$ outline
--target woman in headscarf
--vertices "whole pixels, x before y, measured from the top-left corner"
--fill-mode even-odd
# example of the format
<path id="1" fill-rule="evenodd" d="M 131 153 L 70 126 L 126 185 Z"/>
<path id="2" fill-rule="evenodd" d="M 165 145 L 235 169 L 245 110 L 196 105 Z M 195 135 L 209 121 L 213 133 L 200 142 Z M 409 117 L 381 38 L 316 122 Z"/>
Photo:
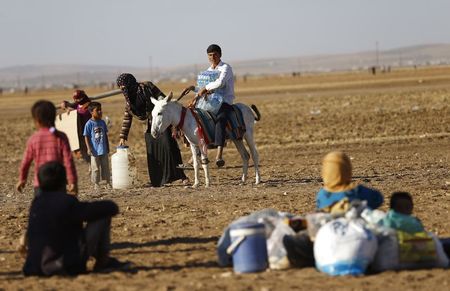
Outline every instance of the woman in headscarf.
<path id="1" fill-rule="evenodd" d="M 117 80 L 117 84 L 122 91 L 126 102 L 121 132 L 119 145 L 125 145 L 129 133 L 133 118 L 134 117 L 139 120 L 147 122 L 147 130 L 145 133 L 145 137 L 147 152 L 147 162 L 151 186 L 158 187 L 177 180 L 182 180 L 184 184 L 189 182 L 182 169 L 177 167 L 182 161 L 180 151 L 176 140 L 172 137 L 170 128 L 165 131 L 158 139 L 154 139 L 151 135 L 151 112 L 154 106 L 150 98 L 166 97 L 152 82 L 138 83 L 133 75 L 125 73 L 118 76 Z"/>
<path id="2" fill-rule="evenodd" d="M 350 202 L 354 200 L 360 200 L 367 201 L 367 205 L 372 209 L 378 208 L 383 202 L 383 196 L 377 190 L 371 189 L 362 185 L 352 182 L 352 167 L 350 159 L 344 152 L 335 151 L 327 154 L 324 158 L 322 164 L 322 168 L 323 188 L 319 190 L 316 197 L 317 209 L 325 211 L 331 211 L 333 207 L 340 202 L 346 200 Z"/>

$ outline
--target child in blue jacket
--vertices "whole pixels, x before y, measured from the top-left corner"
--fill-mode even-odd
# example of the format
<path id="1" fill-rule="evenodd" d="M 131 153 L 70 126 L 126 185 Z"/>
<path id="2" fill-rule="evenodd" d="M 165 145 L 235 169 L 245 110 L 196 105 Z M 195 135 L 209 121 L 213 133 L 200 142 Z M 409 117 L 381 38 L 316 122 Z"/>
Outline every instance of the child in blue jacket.
<path id="1" fill-rule="evenodd" d="M 359 200 L 366 201 L 368 206 L 373 209 L 380 207 L 383 202 L 383 197 L 380 192 L 362 185 L 352 182 L 352 167 L 350 159 L 345 153 L 337 151 L 329 153 L 324 157 L 322 165 L 322 176 L 324 186 L 318 192 L 316 197 L 317 209 L 319 210 L 330 211 L 331 207 L 342 200 L 346 199 L 350 202 L 354 200 Z"/>

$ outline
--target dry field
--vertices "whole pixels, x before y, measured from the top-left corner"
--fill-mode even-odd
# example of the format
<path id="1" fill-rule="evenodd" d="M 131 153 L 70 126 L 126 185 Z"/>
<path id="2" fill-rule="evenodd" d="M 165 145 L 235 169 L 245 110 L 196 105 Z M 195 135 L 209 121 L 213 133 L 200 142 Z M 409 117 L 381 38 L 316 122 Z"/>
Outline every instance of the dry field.
<path id="1" fill-rule="evenodd" d="M 234 275 L 231 268 L 219 268 L 216 263 L 215 246 L 224 227 L 235 218 L 267 207 L 298 214 L 314 211 L 314 195 L 321 186 L 320 163 L 322 156 L 330 150 L 344 150 L 352 157 L 355 179 L 380 190 L 387 201 L 393 191 L 402 190 L 412 192 L 415 203 L 415 214 L 421 218 L 426 228 L 442 236 L 450 236 L 449 206 L 450 202 L 450 68 L 421 68 L 417 70 L 403 70 L 375 76 L 364 73 L 352 73 L 249 79 L 244 83 L 241 79 L 236 83 L 237 101 L 258 106 L 263 117 L 256 127 L 255 137 L 261 158 L 263 183 L 255 187 L 251 183 L 239 185 L 240 170 L 238 153 L 231 146 L 224 151 L 228 167 L 220 170 L 211 168 L 213 185 L 210 189 L 190 189 L 176 183 L 160 188 L 145 188 L 147 180 L 143 133 L 140 123 L 133 124 L 129 145 L 137 159 L 139 174 L 136 188 L 126 191 L 91 191 L 86 165 L 77 160 L 81 200 L 112 199 L 120 205 L 121 213 L 113 219 L 112 236 L 114 257 L 135 263 L 131 273 L 89 274 L 76 277 L 24 278 L 21 274 L 23 259 L 14 251 L 16 242 L 27 224 L 27 213 L 32 197 L 32 186 L 28 185 L 24 194 L 15 193 L 13 189 L 18 175 L 18 168 L 27 137 L 34 131 L 29 109 L 35 99 L 46 98 L 55 101 L 70 98 L 71 91 L 49 92 L 32 92 L 26 96 L 16 95 L 0 96 L 0 255 L 0 289 L 13 290 L 17 289 L 164 290 L 250 290 L 327 289 L 331 290 L 394 289 L 410 290 L 415 289 L 449 289 L 450 271 L 442 269 L 390 272 L 356 278 L 350 277 L 333 278 L 318 272 L 312 268 L 274 271 L 245 275 Z M 116 96 L 103 101 L 104 111 L 113 121 L 109 141 L 117 143 L 123 105 L 122 97 Z M 186 84 L 159 84 L 164 91 L 174 90 L 176 96 Z M 189 150 L 182 147 L 183 158 L 188 160 Z M 94 95 L 99 89 L 87 89 L 88 94 Z"/>

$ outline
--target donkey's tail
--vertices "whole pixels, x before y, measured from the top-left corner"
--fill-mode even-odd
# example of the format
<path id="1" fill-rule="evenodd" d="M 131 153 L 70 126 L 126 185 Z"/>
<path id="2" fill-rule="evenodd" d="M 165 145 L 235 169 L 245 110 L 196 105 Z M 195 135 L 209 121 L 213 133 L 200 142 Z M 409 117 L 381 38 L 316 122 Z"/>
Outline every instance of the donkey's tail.
<path id="1" fill-rule="evenodd" d="M 257 105 L 252 104 L 251 107 L 252 111 L 253 110 L 255 121 L 259 121 L 261 119 L 261 115 L 257 107 L 255 106 Z"/>

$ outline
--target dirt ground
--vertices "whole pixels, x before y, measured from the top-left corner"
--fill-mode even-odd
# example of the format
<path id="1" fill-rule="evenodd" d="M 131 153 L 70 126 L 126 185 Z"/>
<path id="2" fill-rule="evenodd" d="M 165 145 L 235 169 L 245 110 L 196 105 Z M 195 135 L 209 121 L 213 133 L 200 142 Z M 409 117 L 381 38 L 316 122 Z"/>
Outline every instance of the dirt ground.
<path id="1" fill-rule="evenodd" d="M 34 130 L 29 111 L 32 102 L 44 97 L 54 101 L 70 98 L 70 91 L 48 92 L 32 92 L 27 95 L 0 95 L 0 261 L 0 289 L 13 290 L 45 289 L 136 290 L 273 290 L 304 289 L 359 290 L 372 289 L 433 290 L 450 288 L 450 270 L 439 269 L 393 272 L 357 277 L 330 277 L 311 268 L 235 275 L 230 268 L 219 268 L 216 262 L 216 244 L 224 228 L 235 218 L 263 208 L 272 208 L 297 214 L 312 212 L 315 207 L 315 194 L 321 186 L 320 171 L 321 158 L 330 150 L 343 150 L 352 157 L 355 180 L 380 190 L 387 201 L 394 190 L 411 191 L 415 204 L 414 211 L 428 229 L 443 237 L 450 237 L 450 68 L 420 68 L 373 76 L 366 73 L 349 73 L 279 77 L 249 78 L 245 83 L 239 79 L 236 84 L 237 102 L 257 105 L 263 118 L 256 126 L 255 138 L 261 159 L 262 185 L 254 186 L 254 171 L 250 169 L 250 182 L 240 186 L 240 162 L 236 149 L 229 147 L 225 149 L 226 169 L 217 169 L 212 165 L 212 188 L 186 189 L 179 181 L 161 188 L 146 188 L 147 178 L 143 133 L 140 123 L 133 123 L 129 144 L 137 160 L 138 172 L 136 187 L 127 191 L 105 190 L 95 193 L 90 185 L 86 164 L 77 161 L 81 200 L 112 199 L 119 204 L 121 211 L 113 220 L 112 232 L 113 256 L 133 262 L 134 266 L 130 273 L 89 274 L 76 277 L 26 278 L 21 275 L 23 260 L 15 251 L 16 242 L 26 226 L 29 205 L 32 199 L 32 187 L 29 183 L 24 194 L 13 192 L 26 139 Z M 124 101 L 118 96 L 103 100 L 104 112 L 113 122 L 110 134 L 111 145 L 117 144 Z M 174 90 L 176 96 L 186 84 L 160 84 L 164 91 Z M 190 150 L 182 148 L 183 160 L 189 159 Z M 86 89 L 92 95 L 101 89 Z M 187 171 L 187 175 L 193 179 L 193 171 Z M 381 209 L 387 210 L 387 202 Z"/>

